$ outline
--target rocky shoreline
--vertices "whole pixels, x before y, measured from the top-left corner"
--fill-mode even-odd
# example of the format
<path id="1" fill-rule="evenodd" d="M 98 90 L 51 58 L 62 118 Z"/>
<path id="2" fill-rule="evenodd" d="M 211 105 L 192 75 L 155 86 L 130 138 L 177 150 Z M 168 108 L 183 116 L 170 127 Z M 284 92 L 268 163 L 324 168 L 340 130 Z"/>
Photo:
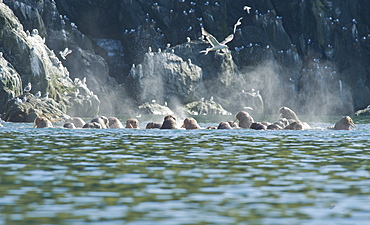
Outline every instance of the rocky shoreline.
<path id="1" fill-rule="evenodd" d="M 355 111 L 366 108 L 369 103 L 368 67 L 369 43 L 367 36 L 370 31 L 368 21 L 364 13 L 367 3 L 359 2 L 350 9 L 341 1 L 316 1 L 301 3 L 294 1 L 286 4 L 281 1 L 250 1 L 250 14 L 243 10 L 245 2 L 240 0 L 211 2 L 201 1 L 170 1 L 157 4 L 140 0 L 101 1 L 43 0 L 4 0 L 0 5 L 0 65 L 1 69 L 0 96 L 0 113 L 4 121 L 31 122 L 38 116 L 45 116 L 53 120 L 69 116 L 93 117 L 100 114 L 128 114 L 147 113 L 166 115 L 172 112 L 190 115 L 213 114 L 234 114 L 241 110 L 252 109 L 255 114 L 270 114 L 282 105 L 287 105 L 300 113 L 320 115 L 354 115 Z M 241 24 L 235 31 L 233 41 L 229 43 L 231 58 L 212 53 L 205 55 L 198 53 L 209 46 L 208 42 L 200 39 L 202 26 L 217 37 L 224 38 L 232 32 L 234 23 L 242 16 Z M 39 91 L 44 95 L 48 93 L 47 99 L 34 97 Z M 29 82 L 33 88 L 28 92 L 23 91 Z"/>

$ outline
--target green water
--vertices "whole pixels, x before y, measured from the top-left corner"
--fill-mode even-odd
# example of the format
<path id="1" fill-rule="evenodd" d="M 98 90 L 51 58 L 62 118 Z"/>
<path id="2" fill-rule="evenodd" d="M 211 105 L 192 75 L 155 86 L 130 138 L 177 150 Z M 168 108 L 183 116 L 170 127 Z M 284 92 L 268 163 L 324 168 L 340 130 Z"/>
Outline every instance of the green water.
<path id="1" fill-rule="evenodd" d="M 302 131 L 209 130 L 188 131 L 184 130 L 97 130 L 33 129 L 31 124 L 4 124 L 0 131 L 0 224 L 128 224 L 132 225 L 165 224 L 368 224 L 370 220 L 370 129 L 369 120 L 354 120 L 358 128 L 352 131 L 336 131 L 321 129 Z M 327 127 L 327 123 L 316 123 L 317 127 Z M 204 127 L 211 124 L 200 124 Z"/>

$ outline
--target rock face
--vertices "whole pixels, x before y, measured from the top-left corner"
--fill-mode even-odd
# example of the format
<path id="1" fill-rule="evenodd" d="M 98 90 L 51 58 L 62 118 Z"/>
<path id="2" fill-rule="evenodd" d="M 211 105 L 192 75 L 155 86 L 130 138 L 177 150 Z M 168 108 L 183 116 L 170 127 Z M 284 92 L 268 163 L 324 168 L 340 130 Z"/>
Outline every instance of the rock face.
<path id="1" fill-rule="evenodd" d="M 16 122 L 33 122 L 39 116 L 43 116 L 47 118 L 55 120 L 55 119 L 62 118 L 65 114 L 65 109 L 62 104 L 56 103 L 53 99 L 49 98 L 37 98 L 32 94 L 26 93 L 16 97 L 8 101 L 5 107 L 5 112 L 2 117 L 3 121 Z"/>
<path id="2" fill-rule="evenodd" d="M 5 110 L 5 106 L 8 101 L 8 100 L 20 95 L 23 91 L 22 89 L 22 85 L 20 76 L 10 63 L 4 58 L 3 57 L 1 53 L 0 58 L 0 69 L 1 67 L 0 76 L 1 81 L 0 84 L 0 112 L 4 112 Z"/>
<path id="3" fill-rule="evenodd" d="M 210 1 L 165 1 L 127 0 L 57 0 L 53 1 L 41 0 L 4 0 L 14 11 L 27 31 L 37 28 L 48 46 L 55 51 L 70 73 L 71 78 L 87 79 L 86 84 L 101 100 L 101 110 L 118 111 L 135 108 L 144 103 L 155 99 L 161 104 L 168 102 L 170 108 L 177 104 L 184 104 L 212 97 L 226 109 L 234 114 L 246 107 L 251 107 L 259 113 L 274 113 L 280 106 L 285 105 L 296 109 L 299 114 L 349 114 L 370 104 L 369 74 L 370 68 L 369 2 L 356 0 L 350 3 L 345 0 L 332 1 L 324 0 L 303 1 L 299 0 L 252 0 L 247 3 L 252 8 L 249 14 L 242 9 L 246 4 L 244 0 L 229 0 Z M 241 24 L 235 32 L 233 41 L 229 43 L 232 59 L 211 52 L 207 55 L 199 54 L 200 50 L 206 49 L 210 45 L 197 39 L 201 36 L 201 26 L 221 41 L 233 31 L 234 24 L 240 17 L 244 17 Z M 14 61 L 7 57 L 4 50 L 4 56 L 14 67 L 21 77 L 23 85 L 28 82 L 22 72 L 15 66 Z M 64 60 L 59 53 L 67 49 L 73 51 Z M 246 94 L 258 92 L 251 89 L 259 90 L 258 97 Z"/>
<path id="4" fill-rule="evenodd" d="M 185 110 L 188 115 L 231 115 L 231 113 L 227 111 L 219 104 L 218 104 L 212 100 L 206 100 L 202 99 L 202 101 L 192 102 L 185 105 Z"/>
<path id="5" fill-rule="evenodd" d="M 22 25 L 14 15 L 12 11 L 4 4 L 0 2 L 0 50 L 2 54 L 0 61 L 2 68 L 1 73 L 2 81 L 1 98 L 4 104 L 0 107 L 6 121 L 14 121 L 10 115 L 13 113 L 22 112 L 26 114 L 42 112 L 42 114 L 50 114 L 50 117 L 59 116 L 66 112 L 67 108 L 70 103 L 68 98 L 76 93 L 79 87 L 70 79 L 68 70 L 62 64 L 53 52 L 45 45 L 45 41 L 39 34 L 38 30 L 34 29 L 30 32 L 25 32 Z M 48 92 L 48 98 L 54 101 L 52 104 L 62 112 L 57 112 L 46 106 L 45 109 L 38 108 L 31 104 L 23 104 L 27 107 L 18 107 L 19 105 L 15 104 L 15 96 L 19 99 L 23 99 L 23 88 L 29 83 L 33 84 L 30 93 L 36 94 L 39 90 L 43 95 Z M 89 115 L 96 112 L 98 108 L 97 104 L 84 104 L 80 106 L 88 109 Z M 23 121 L 20 117 L 14 120 L 18 122 L 30 122 L 27 118 Z M 80 93 L 81 97 L 86 97 L 85 93 Z M 8 112 L 13 109 L 16 112 Z M 9 100 L 6 105 L 4 103 Z"/>

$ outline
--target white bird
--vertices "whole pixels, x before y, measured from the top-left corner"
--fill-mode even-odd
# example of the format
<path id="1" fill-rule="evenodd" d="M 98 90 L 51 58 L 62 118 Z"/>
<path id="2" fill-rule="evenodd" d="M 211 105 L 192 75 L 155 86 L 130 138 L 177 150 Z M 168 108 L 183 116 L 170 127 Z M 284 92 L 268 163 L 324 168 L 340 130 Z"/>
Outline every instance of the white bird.
<path id="1" fill-rule="evenodd" d="M 43 97 L 44 98 L 46 98 L 47 100 L 49 93 L 47 91 Z"/>
<path id="2" fill-rule="evenodd" d="M 22 101 L 19 97 L 16 97 L 15 102 L 15 104 L 19 104 L 23 102 Z"/>
<path id="3" fill-rule="evenodd" d="M 201 29 L 202 35 L 203 36 L 205 36 L 208 41 L 212 46 L 212 47 L 202 51 L 199 53 L 205 53 L 205 55 L 207 55 L 209 51 L 217 51 L 215 52 L 219 54 L 219 52 L 220 50 L 229 55 L 230 58 L 231 56 L 228 50 L 229 47 L 226 44 L 234 39 L 234 35 L 235 34 L 230 34 L 225 40 L 220 43 L 218 41 L 214 36 L 209 33 L 202 27 Z M 238 20 L 234 26 L 234 33 L 235 33 L 236 28 L 237 26 L 241 25 L 241 20 L 244 18 L 242 17 L 238 19 Z"/>
<path id="4" fill-rule="evenodd" d="M 72 54 L 72 50 L 71 50 L 67 48 L 63 49 L 65 50 L 59 52 L 60 56 L 61 54 L 62 59 L 66 60 L 66 58 L 71 52 Z"/>
<path id="5" fill-rule="evenodd" d="M 203 28 L 201 28 L 202 35 L 205 36 L 208 41 L 212 46 L 212 47 L 205 49 L 207 50 L 200 51 L 200 53 L 205 53 L 205 55 L 207 55 L 209 51 L 216 51 L 218 54 L 220 50 L 226 54 L 230 53 L 226 50 L 229 48 L 226 44 L 231 41 L 233 40 L 234 36 L 233 34 L 230 34 L 225 40 L 220 43 L 218 41 L 214 36 L 209 33 Z"/>
<path id="6" fill-rule="evenodd" d="M 234 35 L 237 27 L 237 26 L 241 25 L 241 20 L 244 18 L 242 17 L 240 18 L 239 18 L 237 22 L 234 26 L 233 34 L 234 32 Z"/>
<path id="7" fill-rule="evenodd" d="M 37 98 L 41 97 L 41 92 L 39 90 L 35 95 L 36 99 Z"/>
<path id="8" fill-rule="evenodd" d="M 24 92 L 30 92 L 32 88 L 32 84 L 31 83 L 27 83 L 29 84 L 24 88 Z"/>
<path id="9" fill-rule="evenodd" d="M 248 14 L 250 14 L 251 7 L 249 6 L 244 6 L 244 8 L 243 9 L 247 11 Z"/>

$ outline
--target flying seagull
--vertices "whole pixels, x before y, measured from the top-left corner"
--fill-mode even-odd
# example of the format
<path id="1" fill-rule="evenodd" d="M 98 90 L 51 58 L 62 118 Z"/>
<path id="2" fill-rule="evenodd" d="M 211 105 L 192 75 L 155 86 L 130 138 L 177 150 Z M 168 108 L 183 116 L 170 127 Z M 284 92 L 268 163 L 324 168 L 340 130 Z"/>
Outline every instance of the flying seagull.
<path id="1" fill-rule="evenodd" d="M 212 46 L 212 47 L 205 49 L 207 50 L 200 51 L 200 53 L 205 53 L 205 55 L 207 55 L 209 51 L 216 51 L 219 55 L 219 52 L 220 50 L 226 54 L 230 54 L 228 50 L 229 47 L 226 44 L 232 41 L 234 37 L 234 34 L 231 34 L 224 40 L 220 43 L 218 41 L 214 36 L 209 33 L 202 27 L 201 29 L 202 35 L 203 36 L 205 36 L 208 41 Z M 242 17 L 241 17 L 234 26 L 234 32 L 235 34 L 236 27 L 240 25 Z"/>
<path id="2" fill-rule="evenodd" d="M 244 6 L 244 8 L 243 9 L 247 11 L 248 14 L 250 14 L 251 7 L 249 6 Z"/>
<path id="3" fill-rule="evenodd" d="M 61 54 L 62 59 L 66 60 L 66 58 L 71 52 L 72 54 L 72 50 L 71 50 L 67 48 L 63 49 L 65 50 L 59 52 L 60 56 Z"/>
<path id="4" fill-rule="evenodd" d="M 202 35 L 205 36 L 208 41 L 212 46 L 213 47 L 208 48 L 205 50 L 200 51 L 200 53 L 205 53 L 205 55 L 207 55 L 209 51 L 216 51 L 218 54 L 220 50 L 224 52 L 226 54 L 228 54 L 227 47 L 228 49 L 227 43 L 233 40 L 234 36 L 233 34 L 230 34 L 225 40 L 220 43 L 218 41 L 214 36 L 209 33 L 203 28 L 201 28 Z"/>
<path id="5" fill-rule="evenodd" d="M 242 17 L 240 18 L 239 18 L 237 22 L 234 26 L 233 34 L 234 32 L 234 35 L 237 27 L 237 26 L 241 25 L 241 20 L 244 18 Z"/>

